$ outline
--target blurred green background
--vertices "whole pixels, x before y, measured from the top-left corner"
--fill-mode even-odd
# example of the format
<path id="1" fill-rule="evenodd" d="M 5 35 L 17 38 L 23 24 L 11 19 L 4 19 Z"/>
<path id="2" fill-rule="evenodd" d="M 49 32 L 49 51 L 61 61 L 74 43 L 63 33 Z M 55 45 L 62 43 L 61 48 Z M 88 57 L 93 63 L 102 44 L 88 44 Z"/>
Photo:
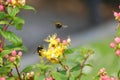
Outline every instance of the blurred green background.
<path id="1" fill-rule="evenodd" d="M 92 78 L 96 76 L 101 68 L 106 68 L 107 72 L 110 76 L 117 76 L 117 74 L 120 69 L 120 58 L 115 55 L 115 53 L 114 49 L 111 49 L 109 45 L 111 41 L 112 43 L 113 39 L 111 38 L 112 39 L 107 39 L 95 42 L 91 44 L 89 44 L 89 48 L 90 48 L 94 49 L 95 53 L 95 54 L 92 55 L 89 59 L 88 63 L 92 64 L 92 67 L 86 67 L 84 70 L 85 74 L 86 73 L 88 74 L 84 76 L 83 75 L 82 80 L 89 80 L 87 79 L 92 80 Z"/>

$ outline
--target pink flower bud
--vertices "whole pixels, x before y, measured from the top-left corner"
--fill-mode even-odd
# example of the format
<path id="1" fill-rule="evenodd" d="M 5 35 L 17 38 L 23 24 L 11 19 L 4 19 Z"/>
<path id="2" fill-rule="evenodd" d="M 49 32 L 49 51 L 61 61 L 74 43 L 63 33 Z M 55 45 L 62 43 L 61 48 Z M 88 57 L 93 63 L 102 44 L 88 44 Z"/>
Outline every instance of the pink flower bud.
<path id="1" fill-rule="evenodd" d="M 11 3 L 13 1 L 11 0 L 7 0 L 7 2 Z"/>
<path id="2" fill-rule="evenodd" d="M 115 43 L 120 43 L 120 38 L 118 37 L 117 37 L 114 39 Z"/>
<path id="3" fill-rule="evenodd" d="M 67 44 L 67 40 L 63 40 L 62 42 L 65 46 Z"/>
<path id="4" fill-rule="evenodd" d="M 20 50 L 18 53 L 18 56 L 22 57 L 20 56 L 22 56 L 22 52 Z"/>
<path id="5" fill-rule="evenodd" d="M 117 12 L 113 12 L 114 16 L 117 17 L 118 15 L 118 13 Z"/>
<path id="6" fill-rule="evenodd" d="M 5 77 L 0 77 L 0 80 L 6 80 Z"/>
<path id="7" fill-rule="evenodd" d="M 47 80 L 55 80 L 51 77 L 47 78 L 45 79 Z"/>
<path id="8" fill-rule="evenodd" d="M 118 80 L 114 77 L 112 77 L 111 80 Z"/>
<path id="9" fill-rule="evenodd" d="M 113 48 L 117 47 L 116 46 L 116 45 L 113 41 L 111 44 L 110 42 L 110 47 Z"/>
<path id="10" fill-rule="evenodd" d="M 54 50 L 54 47 L 51 47 L 50 50 Z"/>
<path id="11" fill-rule="evenodd" d="M 5 58 L 8 59 L 9 57 L 8 53 L 6 56 L 5 54 Z"/>
<path id="12" fill-rule="evenodd" d="M 60 42 L 60 38 L 55 39 L 58 41 L 56 42 Z"/>
<path id="13" fill-rule="evenodd" d="M 106 70 L 107 69 L 103 68 L 102 69 L 101 68 L 99 72 L 102 73 L 106 72 Z"/>
<path id="14" fill-rule="evenodd" d="M 0 11 L 3 11 L 4 10 L 4 6 L 2 5 L 0 5 Z"/>
<path id="15" fill-rule="evenodd" d="M 103 75 L 105 76 L 101 76 L 100 79 L 101 80 L 111 80 L 111 78 L 107 75 Z"/>
<path id="16" fill-rule="evenodd" d="M 14 49 L 11 53 L 11 55 L 15 57 L 16 55 L 16 51 Z"/>
<path id="17" fill-rule="evenodd" d="M 119 4 L 119 8 L 120 10 L 120 6 Z"/>
<path id="18" fill-rule="evenodd" d="M 116 50 L 116 56 L 120 56 L 120 50 Z"/>
<path id="19" fill-rule="evenodd" d="M 15 57 L 10 57 L 10 61 L 13 62 L 15 61 Z"/>

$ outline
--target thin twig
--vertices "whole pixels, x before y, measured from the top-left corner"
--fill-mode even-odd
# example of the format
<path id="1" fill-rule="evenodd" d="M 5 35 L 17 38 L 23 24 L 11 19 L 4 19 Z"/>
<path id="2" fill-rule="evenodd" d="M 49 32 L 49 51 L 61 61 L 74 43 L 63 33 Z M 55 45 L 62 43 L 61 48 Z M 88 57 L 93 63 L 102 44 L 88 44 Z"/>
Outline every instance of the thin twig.
<path id="1" fill-rule="evenodd" d="M 13 77 L 12 70 L 11 68 L 11 70 L 8 74 L 9 77 Z"/>
<path id="2" fill-rule="evenodd" d="M 65 65 L 60 61 L 59 60 L 60 65 L 67 71 L 67 69 Z"/>
<path id="3" fill-rule="evenodd" d="M 20 80 L 22 80 L 19 72 L 18 68 L 16 64 L 13 65 L 15 66 L 19 79 Z"/>
<path id="4" fill-rule="evenodd" d="M 70 80 L 70 76 L 71 76 L 70 70 L 68 66 L 63 64 L 61 61 L 59 61 L 60 65 L 65 69 L 67 74 L 68 74 L 68 80 Z"/>
<path id="5" fill-rule="evenodd" d="M 78 77 L 78 80 L 81 80 L 83 69 L 87 60 L 88 59 L 90 55 L 88 54 L 85 58 L 83 62 L 82 63 L 81 65 L 80 63 L 80 69 L 81 67 L 80 72 L 80 73 Z"/>

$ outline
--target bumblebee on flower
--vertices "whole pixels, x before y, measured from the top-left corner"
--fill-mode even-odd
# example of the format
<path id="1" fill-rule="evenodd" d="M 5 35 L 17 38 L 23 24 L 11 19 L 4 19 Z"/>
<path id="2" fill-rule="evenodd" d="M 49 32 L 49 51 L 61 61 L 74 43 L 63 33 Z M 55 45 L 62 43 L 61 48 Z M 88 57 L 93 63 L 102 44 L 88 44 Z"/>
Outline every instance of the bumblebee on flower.
<path id="1" fill-rule="evenodd" d="M 40 57 L 43 57 L 54 63 L 58 62 L 59 61 L 58 58 L 63 56 L 64 52 L 70 44 L 71 41 L 69 37 L 67 40 L 62 40 L 59 38 L 57 38 L 57 34 L 53 34 L 52 36 L 49 36 L 44 40 L 49 43 L 48 48 L 49 49 L 45 49 L 45 48 L 41 50 L 42 56 Z"/>

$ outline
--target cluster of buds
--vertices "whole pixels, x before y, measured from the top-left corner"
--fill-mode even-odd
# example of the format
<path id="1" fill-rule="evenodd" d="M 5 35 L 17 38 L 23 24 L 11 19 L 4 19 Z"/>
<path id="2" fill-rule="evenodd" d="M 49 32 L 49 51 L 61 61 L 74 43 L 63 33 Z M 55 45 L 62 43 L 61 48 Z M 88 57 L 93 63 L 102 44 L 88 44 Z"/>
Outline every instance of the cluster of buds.
<path id="1" fill-rule="evenodd" d="M 22 52 L 20 50 L 17 55 L 17 53 L 14 49 L 11 53 L 11 54 L 5 56 L 6 59 L 13 63 L 14 63 L 14 62 L 16 59 L 21 57 L 22 56 Z"/>
<path id="2" fill-rule="evenodd" d="M 34 72 L 32 71 L 28 73 L 26 73 L 25 78 L 28 80 L 34 80 Z"/>
<path id="3" fill-rule="evenodd" d="M 107 73 L 105 68 L 104 68 L 100 69 L 100 71 L 98 73 L 99 77 L 100 75 L 100 80 L 116 80 L 118 79 L 114 77 L 110 77 Z"/>
<path id="4" fill-rule="evenodd" d="M 6 5 L 7 7 L 8 5 L 13 7 L 18 6 L 24 6 L 26 2 L 26 0 L 9 0 L 3 1 L 5 0 L 0 0 L 0 12 L 4 10 Z"/>
<path id="5" fill-rule="evenodd" d="M 24 6 L 26 2 L 26 0 L 7 0 L 6 4 L 8 4 L 12 6 Z"/>
<path id="6" fill-rule="evenodd" d="M 120 37 L 115 37 L 113 42 L 110 43 L 110 47 L 116 50 L 115 51 L 115 52 L 117 56 L 120 56 Z"/>
<path id="7" fill-rule="evenodd" d="M 114 16 L 116 20 L 120 21 L 120 12 L 115 12 L 114 10 Z M 120 5 L 119 8 L 120 10 Z"/>
<path id="8" fill-rule="evenodd" d="M 49 43 L 47 51 L 46 49 L 44 49 L 41 51 L 42 55 L 42 57 L 44 57 L 48 59 L 50 61 L 54 63 L 58 62 L 58 57 L 62 57 L 64 53 L 64 52 L 70 44 L 71 41 L 70 38 L 69 38 L 65 40 L 61 40 L 60 37 L 59 39 L 55 33 L 54 35 L 50 36 L 46 39 L 44 40 Z"/>
<path id="9" fill-rule="evenodd" d="M 6 80 L 6 78 L 4 77 L 0 77 L 0 80 Z"/>

